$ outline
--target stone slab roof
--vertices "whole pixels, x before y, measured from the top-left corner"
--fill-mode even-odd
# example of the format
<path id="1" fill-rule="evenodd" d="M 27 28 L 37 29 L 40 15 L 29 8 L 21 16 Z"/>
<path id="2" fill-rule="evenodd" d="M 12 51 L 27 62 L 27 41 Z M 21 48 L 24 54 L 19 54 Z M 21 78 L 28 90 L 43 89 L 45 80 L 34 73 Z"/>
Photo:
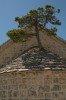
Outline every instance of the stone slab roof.
<path id="1" fill-rule="evenodd" d="M 65 69 L 66 67 L 66 59 L 64 59 L 61 57 L 57 56 L 57 55 L 52 53 L 52 52 L 46 50 L 42 51 L 38 51 L 40 50 L 36 47 L 36 48 L 31 49 L 28 51 L 24 53 L 23 53 L 17 58 L 12 61 L 8 64 L 7 63 L 6 67 L 0 68 L 0 72 L 4 72 L 15 71 L 20 71 L 26 69 L 24 70 L 31 69 L 35 69 L 33 68 L 37 69 L 35 68 L 44 69 Z"/>
<path id="2" fill-rule="evenodd" d="M 39 36 L 40 34 L 40 38 L 42 45 L 46 50 L 42 51 L 39 52 L 38 47 L 37 49 L 36 47 L 38 43 L 37 42 L 36 37 L 34 36 L 29 39 L 24 43 L 12 43 L 14 42 L 10 40 L 5 43 L 1 46 L 0 47 L 0 72 L 14 71 L 17 70 L 17 71 L 19 70 L 34 69 L 39 68 L 48 69 L 46 68 L 55 69 L 65 69 L 66 67 L 66 41 L 64 41 L 58 37 L 56 36 L 57 37 L 53 36 L 48 36 L 47 31 L 43 30 L 41 30 Z M 24 53 L 25 50 L 29 50 L 28 51 Z M 35 48 L 34 48 L 31 47 L 35 47 Z M 31 49 L 29 48 L 33 48 L 32 49 Z"/>

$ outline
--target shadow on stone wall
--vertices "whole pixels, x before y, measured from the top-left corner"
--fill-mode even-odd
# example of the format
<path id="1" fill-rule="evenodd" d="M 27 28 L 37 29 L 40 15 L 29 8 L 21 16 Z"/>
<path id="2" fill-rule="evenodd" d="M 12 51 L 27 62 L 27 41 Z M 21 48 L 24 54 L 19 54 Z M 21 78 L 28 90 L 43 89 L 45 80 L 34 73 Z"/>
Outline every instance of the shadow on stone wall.
<path id="1" fill-rule="evenodd" d="M 55 54 L 53 54 L 53 53 L 46 50 L 42 51 L 41 50 L 40 52 L 38 47 L 36 48 L 34 48 L 30 50 L 24 54 L 22 56 L 23 64 L 25 67 L 26 68 L 65 68 L 66 66 L 66 61 L 64 60 L 62 60 L 64 59 L 60 57 Z"/>

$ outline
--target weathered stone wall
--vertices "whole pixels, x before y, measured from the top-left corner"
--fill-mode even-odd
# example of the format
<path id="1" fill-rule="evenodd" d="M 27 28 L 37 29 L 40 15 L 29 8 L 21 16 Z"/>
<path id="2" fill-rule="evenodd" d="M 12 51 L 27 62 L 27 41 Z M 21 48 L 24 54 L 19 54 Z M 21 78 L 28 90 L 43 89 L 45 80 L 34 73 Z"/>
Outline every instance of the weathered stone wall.
<path id="1" fill-rule="evenodd" d="M 11 41 L 9 41 L 2 46 L 0 48 L 0 66 L 1 68 L 4 64 L 5 65 L 11 61 L 16 58 L 21 54 L 22 54 L 22 52 L 32 47 L 32 46 L 36 46 L 37 44 L 36 38 L 34 37 L 30 39 L 26 42 L 24 43 L 14 43 Z"/>
<path id="2" fill-rule="evenodd" d="M 49 50 L 58 55 L 61 57 L 62 57 L 66 58 L 66 42 L 64 42 L 61 38 L 53 36 L 48 36 L 46 30 L 44 35 L 43 32 L 44 34 L 44 32 L 45 31 L 41 32 L 40 36 L 42 44 L 43 44 L 44 48 L 47 48 L 45 49 Z"/>
<path id="3" fill-rule="evenodd" d="M 47 69 L 43 70 L 27 70 L 23 71 L 25 70 L 18 72 L 20 71 L 16 72 L 8 72 L 0 73 L 0 100 L 66 100 L 66 71 L 58 70 L 54 71 L 50 70 L 46 70 Z"/>
<path id="4" fill-rule="evenodd" d="M 29 48 L 33 46 L 36 46 L 37 45 L 37 41 L 35 37 L 30 38 L 27 42 L 23 43 L 14 43 L 11 41 L 9 41 L 2 46 L 0 48 L 0 67 L 1 67 L 7 63 L 8 63 L 12 60 L 19 56 L 23 51 L 28 49 Z M 53 53 L 57 54 L 62 57 L 66 58 L 66 42 L 64 42 L 58 38 L 52 36 L 48 36 L 46 30 L 44 35 L 44 31 L 42 32 L 40 32 L 40 36 L 43 47 L 47 49 L 48 50 L 52 51 Z"/>

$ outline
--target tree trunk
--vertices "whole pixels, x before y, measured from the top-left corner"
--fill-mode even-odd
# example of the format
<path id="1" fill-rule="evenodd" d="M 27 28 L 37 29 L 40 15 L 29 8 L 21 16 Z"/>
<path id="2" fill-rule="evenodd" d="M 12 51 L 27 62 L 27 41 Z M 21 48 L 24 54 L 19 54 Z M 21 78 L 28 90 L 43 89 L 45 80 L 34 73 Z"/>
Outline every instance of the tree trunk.
<path id="1" fill-rule="evenodd" d="M 38 46 L 40 50 L 44 50 L 43 46 L 42 46 L 39 34 L 39 31 L 37 26 L 35 26 L 36 35 L 37 43 L 38 41 Z"/>

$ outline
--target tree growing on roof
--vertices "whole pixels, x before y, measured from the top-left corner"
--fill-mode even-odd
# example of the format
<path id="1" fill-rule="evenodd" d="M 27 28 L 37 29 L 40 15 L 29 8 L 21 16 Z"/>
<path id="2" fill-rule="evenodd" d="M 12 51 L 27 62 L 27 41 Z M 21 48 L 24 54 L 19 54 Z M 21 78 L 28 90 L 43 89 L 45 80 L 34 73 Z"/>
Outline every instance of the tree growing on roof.
<path id="1" fill-rule="evenodd" d="M 27 14 L 21 18 L 17 17 L 15 17 L 15 21 L 18 22 L 18 29 L 11 30 L 7 32 L 7 35 L 15 42 L 22 42 L 27 41 L 28 38 L 35 35 L 38 43 L 38 47 L 41 49 L 43 49 L 40 39 L 39 32 L 40 30 L 47 29 L 49 34 L 55 35 L 57 31 L 57 29 L 58 28 L 54 27 L 50 29 L 47 28 L 47 24 L 54 25 L 52 26 L 56 25 L 54 26 L 59 25 L 61 25 L 61 23 L 57 18 L 55 14 L 60 12 L 60 9 L 54 9 L 56 8 L 51 5 L 47 5 L 44 7 L 39 7 L 38 9 L 34 10 L 30 10 L 28 14 Z M 34 30 L 34 34 L 33 32 L 28 32 L 27 33 L 26 28 L 30 28 L 30 30 L 33 26 Z"/>

